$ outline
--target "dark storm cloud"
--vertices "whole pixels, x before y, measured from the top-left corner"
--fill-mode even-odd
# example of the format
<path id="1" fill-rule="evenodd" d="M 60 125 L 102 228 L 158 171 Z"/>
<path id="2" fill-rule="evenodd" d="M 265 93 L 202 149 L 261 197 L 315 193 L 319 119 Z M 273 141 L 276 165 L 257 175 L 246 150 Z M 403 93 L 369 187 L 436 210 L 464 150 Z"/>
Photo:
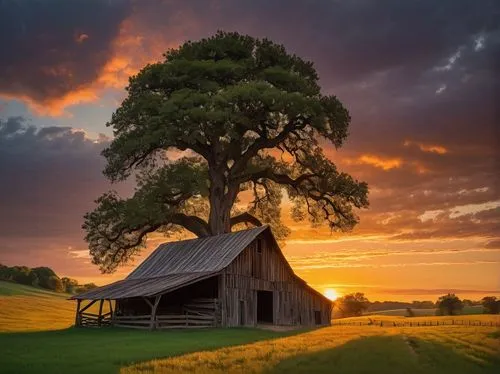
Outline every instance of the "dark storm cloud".
<path id="1" fill-rule="evenodd" d="M 80 229 L 83 213 L 93 207 L 93 200 L 108 187 L 101 172 L 105 162 L 99 153 L 105 143 L 97 143 L 86 138 L 84 133 L 70 128 L 56 127 L 37 128 L 27 125 L 22 118 L 10 118 L 6 120 L 0 120 L 0 174 L 2 178 L 0 185 L 0 238 L 4 246 L 11 240 L 22 238 L 55 238 L 81 241 L 82 235 Z"/>
<path id="2" fill-rule="evenodd" d="M 128 1 L 114 0 L 103 1 L 99 0 L 41 0 L 37 1 L 25 0 L 1 0 L 0 5 L 0 45 L 2 49 L 0 56 L 0 94 L 27 98 L 39 103 L 58 98 L 96 79 L 100 70 L 111 56 L 111 44 L 118 33 L 120 24 L 129 12 L 130 5 Z"/>

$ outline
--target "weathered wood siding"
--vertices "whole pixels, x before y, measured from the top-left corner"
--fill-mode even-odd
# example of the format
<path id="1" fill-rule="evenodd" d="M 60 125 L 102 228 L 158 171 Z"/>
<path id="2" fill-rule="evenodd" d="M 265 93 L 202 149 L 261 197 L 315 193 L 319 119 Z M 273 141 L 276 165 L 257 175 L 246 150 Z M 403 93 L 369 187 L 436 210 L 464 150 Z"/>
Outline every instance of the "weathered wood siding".
<path id="1" fill-rule="evenodd" d="M 319 312 L 321 317 L 321 325 L 329 325 L 331 318 L 331 303 L 310 288 L 292 272 L 288 264 L 281 254 L 274 241 L 267 233 L 263 233 L 254 241 L 224 270 L 219 280 L 219 295 L 222 305 L 222 325 L 229 326 L 236 326 L 240 325 L 253 326 L 257 324 L 257 294 L 259 290 L 273 292 L 273 325 L 298 325 L 311 326 L 316 325 L 315 311 Z"/>

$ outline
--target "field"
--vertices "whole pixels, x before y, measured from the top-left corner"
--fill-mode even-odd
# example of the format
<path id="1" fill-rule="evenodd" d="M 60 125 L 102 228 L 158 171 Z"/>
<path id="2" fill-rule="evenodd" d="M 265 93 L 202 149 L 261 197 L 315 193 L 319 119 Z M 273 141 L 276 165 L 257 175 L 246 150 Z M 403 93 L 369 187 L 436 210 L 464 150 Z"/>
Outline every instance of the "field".
<path id="1" fill-rule="evenodd" d="M 66 296 L 4 282 L 0 283 L 0 373 L 177 373 L 181 372 L 196 373 L 286 373 L 306 372 L 311 373 L 423 373 L 427 374 L 500 373 L 500 331 L 499 327 L 469 326 L 395 327 L 389 325 L 335 326 L 314 330 L 282 333 L 253 329 L 216 329 L 193 331 L 148 332 L 113 328 L 101 329 L 70 329 L 74 316 L 74 303 L 66 300 Z M 405 317 L 385 315 L 342 320 L 346 322 L 365 323 L 369 320 L 404 321 Z M 500 316 L 474 315 L 459 318 L 487 322 L 500 322 Z M 442 321 L 447 317 L 414 317 L 412 321 Z"/>
<path id="2" fill-rule="evenodd" d="M 407 309 L 393 309 L 391 310 L 387 310 L 372 312 L 365 313 L 365 315 L 376 315 L 397 316 L 407 316 Z M 462 314 L 467 315 L 483 314 L 483 306 L 467 306 L 462 309 Z M 414 313 L 414 316 L 435 316 L 437 309 L 433 308 L 429 309 L 416 309 L 412 308 L 412 312 Z"/>

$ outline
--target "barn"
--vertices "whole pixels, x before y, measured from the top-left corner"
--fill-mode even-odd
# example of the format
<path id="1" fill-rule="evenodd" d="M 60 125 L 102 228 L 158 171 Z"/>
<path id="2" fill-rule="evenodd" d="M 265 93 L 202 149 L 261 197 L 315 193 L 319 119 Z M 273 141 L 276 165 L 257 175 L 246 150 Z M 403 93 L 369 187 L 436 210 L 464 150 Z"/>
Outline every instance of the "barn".
<path id="1" fill-rule="evenodd" d="M 188 328 L 218 326 L 226 327 L 267 325 L 288 326 L 321 326 L 330 324 L 332 307 L 331 301 L 310 286 L 295 274 L 280 249 L 268 225 L 255 228 L 209 237 L 161 244 L 157 249 L 123 280 L 71 297 L 77 301 L 75 326 L 99 326 L 110 325 L 147 329 Z M 95 309 L 99 312 L 88 312 Z"/>

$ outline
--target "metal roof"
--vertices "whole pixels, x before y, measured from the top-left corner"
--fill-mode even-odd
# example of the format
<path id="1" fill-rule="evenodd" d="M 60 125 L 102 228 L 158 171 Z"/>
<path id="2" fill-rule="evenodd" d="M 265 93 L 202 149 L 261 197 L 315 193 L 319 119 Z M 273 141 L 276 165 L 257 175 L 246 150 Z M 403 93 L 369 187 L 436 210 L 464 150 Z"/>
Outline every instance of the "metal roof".
<path id="1" fill-rule="evenodd" d="M 105 286 L 99 287 L 78 295 L 74 295 L 71 299 L 91 300 L 108 299 L 121 299 L 135 297 L 150 297 L 161 293 L 173 291 L 178 288 L 182 287 L 213 276 L 213 273 L 186 273 L 184 274 L 175 274 L 159 277 L 144 279 L 145 278 L 126 279 L 115 282 Z"/>
<path id="2" fill-rule="evenodd" d="M 146 297 L 170 291 L 180 287 L 212 276 L 226 267 L 260 234 L 270 227 L 266 225 L 257 228 L 202 238 L 167 243 L 161 245 L 132 272 L 123 280 L 106 285 L 72 297 L 72 299 L 117 299 L 142 296 Z"/>
<path id="3" fill-rule="evenodd" d="M 160 245 L 154 252 L 129 275 L 126 279 L 134 279 L 158 277 L 173 274 L 201 272 L 218 272 L 226 267 L 260 234 L 268 228 L 268 226 L 262 226 L 257 228 L 203 238 L 173 242 Z"/>

